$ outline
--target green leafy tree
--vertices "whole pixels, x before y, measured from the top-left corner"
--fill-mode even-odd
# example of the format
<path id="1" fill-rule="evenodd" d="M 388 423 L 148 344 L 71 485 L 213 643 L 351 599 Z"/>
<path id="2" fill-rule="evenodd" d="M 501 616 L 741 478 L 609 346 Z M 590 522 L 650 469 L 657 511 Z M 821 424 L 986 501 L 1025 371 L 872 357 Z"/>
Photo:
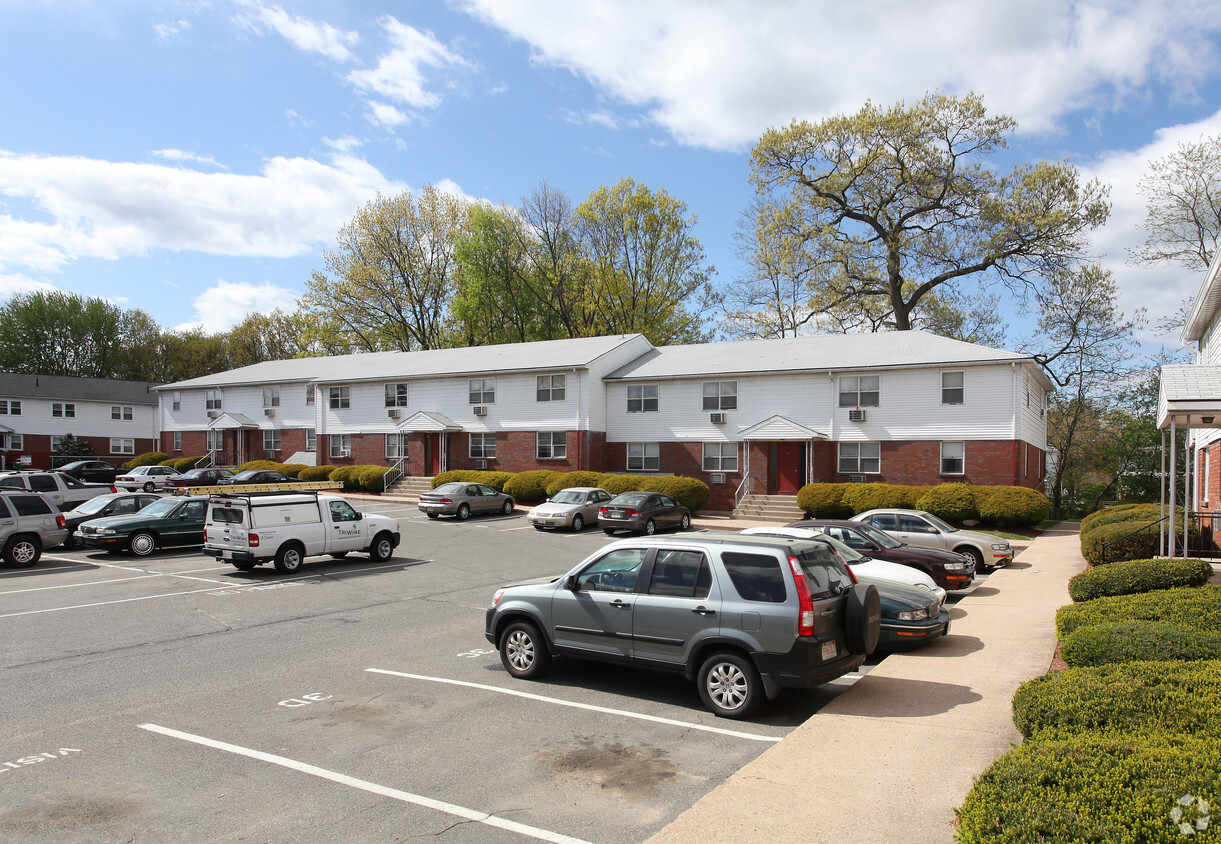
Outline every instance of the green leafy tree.
<path id="1" fill-rule="evenodd" d="M 83 439 L 76 437 L 72 433 L 67 433 L 60 440 L 59 447 L 55 454 L 62 456 L 81 457 L 92 455 L 92 447 L 89 442 Z"/>
<path id="2" fill-rule="evenodd" d="M 998 279 L 1023 298 L 1045 278 L 1068 269 L 1085 248 L 1088 233 L 1102 224 L 1109 214 L 1105 188 L 1096 181 L 1083 183 L 1076 168 L 1066 162 L 1023 165 L 1002 176 L 986 165 L 985 158 L 1003 147 L 1016 125 L 1010 117 L 988 115 L 980 97 L 930 94 L 911 107 L 902 103 L 884 110 L 869 102 L 856 115 L 831 117 L 816 124 L 800 121 L 764 133 L 752 152 L 752 179 L 759 193 L 773 199 L 777 212 L 761 220 L 761 241 L 777 241 L 794 265 L 807 264 L 813 290 L 811 307 L 851 325 L 885 325 L 901 331 L 917 327 L 923 318 L 929 325 L 958 323 L 937 314 L 930 296 L 937 294 L 940 308 L 960 309 L 971 292 L 960 285 Z"/>

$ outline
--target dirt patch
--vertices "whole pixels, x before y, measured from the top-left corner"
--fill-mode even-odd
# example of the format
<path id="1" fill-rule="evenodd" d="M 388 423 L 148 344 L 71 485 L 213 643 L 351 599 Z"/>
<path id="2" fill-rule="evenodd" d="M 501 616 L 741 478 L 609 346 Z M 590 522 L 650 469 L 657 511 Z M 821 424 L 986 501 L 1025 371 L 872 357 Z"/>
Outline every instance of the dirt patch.
<path id="1" fill-rule="evenodd" d="M 618 743 L 600 743 L 590 738 L 582 738 L 539 753 L 536 758 L 549 769 L 550 776 L 570 782 L 576 780 L 616 794 L 630 801 L 638 801 L 656 797 L 664 785 L 675 780 L 681 774 L 664 751 L 654 746 L 629 746 Z"/>
<path id="2" fill-rule="evenodd" d="M 1060 671 L 1067 670 L 1068 666 L 1066 662 L 1060 657 L 1060 646 L 1058 642 L 1049 667 L 1049 671 Z"/>
<path id="3" fill-rule="evenodd" d="M 47 803 L 13 809 L 0 814 L 0 829 L 11 836 L 47 836 L 59 832 L 65 833 L 97 828 L 141 814 L 144 810 L 143 801 L 127 796 L 69 795 L 58 799 L 49 799 Z"/>

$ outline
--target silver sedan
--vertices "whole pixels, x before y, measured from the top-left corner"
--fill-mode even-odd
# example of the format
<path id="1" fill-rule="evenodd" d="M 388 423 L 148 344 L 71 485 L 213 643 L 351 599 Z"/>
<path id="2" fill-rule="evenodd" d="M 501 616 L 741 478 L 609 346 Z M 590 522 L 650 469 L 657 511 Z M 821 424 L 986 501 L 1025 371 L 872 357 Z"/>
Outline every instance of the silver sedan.
<path id="1" fill-rule="evenodd" d="M 472 514 L 491 513 L 509 514 L 513 512 L 515 503 L 511 495 L 500 492 L 485 484 L 465 482 L 453 482 L 440 485 L 430 492 L 420 495 L 417 507 L 433 520 L 441 515 L 452 515 L 461 521 L 469 518 Z"/>
<path id="2" fill-rule="evenodd" d="M 575 531 L 581 531 L 586 524 L 597 524 L 599 507 L 613 497 L 605 489 L 588 487 L 574 487 L 561 490 L 546 502 L 535 507 L 529 511 L 527 518 L 536 529 L 541 530 L 552 528 L 569 527 Z"/>

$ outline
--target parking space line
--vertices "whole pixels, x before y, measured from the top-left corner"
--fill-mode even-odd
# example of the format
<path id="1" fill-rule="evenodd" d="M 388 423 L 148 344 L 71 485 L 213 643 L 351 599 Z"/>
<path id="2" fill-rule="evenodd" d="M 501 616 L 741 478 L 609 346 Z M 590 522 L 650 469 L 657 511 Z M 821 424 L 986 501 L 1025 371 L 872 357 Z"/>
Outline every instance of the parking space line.
<path id="1" fill-rule="evenodd" d="M 152 724 L 138 724 L 140 729 L 279 766 L 378 795 L 405 802 L 536 839 L 563 844 L 589 844 L 583 840 L 498 817 L 494 815 L 373 783 L 292 759 Z"/>
<path id="2" fill-rule="evenodd" d="M 484 684 L 367 667 L 366 672 L 472 688 L 580 709 L 659 723 L 755 741 L 774 743 L 781 741 L 781 737 L 766 736 L 666 718 L 543 696 Z"/>

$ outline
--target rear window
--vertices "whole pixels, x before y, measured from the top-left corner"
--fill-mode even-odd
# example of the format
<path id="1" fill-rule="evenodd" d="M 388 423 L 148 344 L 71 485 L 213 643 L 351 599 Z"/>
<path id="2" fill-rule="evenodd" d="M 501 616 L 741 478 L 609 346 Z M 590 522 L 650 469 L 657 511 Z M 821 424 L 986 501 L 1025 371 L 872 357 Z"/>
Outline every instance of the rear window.
<path id="1" fill-rule="evenodd" d="M 40 496 L 30 495 L 8 495 L 8 500 L 19 516 L 34 516 L 45 515 L 53 512 L 48 502 Z"/>
<path id="2" fill-rule="evenodd" d="M 722 560 L 730 579 L 739 595 L 745 600 L 758 602 L 783 603 L 786 599 L 786 590 L 779 558 L 771 555 L 727 551 L 722 553 Z"/>
<path id="3" fill-rule="evenodd" d="M 230 524 L 242 524 L 244 519 L 244 510 L 225 507 L 213 507 L 211 513 L 211 521 L 215 523 Z"/>
<path id="4" fill-rule="evenodd" d="M 820 543 L 800 549 L 796 555 L 804 572 L 813 599 L 818 600 L 837 596 L 850 589 L 853 584 L 851 573 L 837 555 L 832 547 Z"/>
<path id="5" fill-rule="evenodd" d="M 695 551 L 662 550 L 657 553 L 653 568 L 647 594 L 704 599 L 708 596 L 711 586 L 711 573 L 704 555 Z"/>

